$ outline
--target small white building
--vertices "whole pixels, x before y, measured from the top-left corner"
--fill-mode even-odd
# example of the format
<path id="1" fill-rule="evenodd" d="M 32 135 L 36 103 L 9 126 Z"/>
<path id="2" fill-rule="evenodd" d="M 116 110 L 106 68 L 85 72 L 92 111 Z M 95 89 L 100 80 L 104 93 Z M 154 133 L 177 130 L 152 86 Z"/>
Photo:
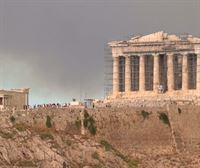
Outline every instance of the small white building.
<path id="1" fill-rule="evenodd" d="M 24 88 L 26 89 L 18 89 L 4 90 L 0 90 L 0 108 L 3 109 L 10 109 L 14 108 L 19 109 L 26 109 L 29 105 L 29 88 Z"/>
<path id="2" fill-rule="evenodd" d="M 84 99 L 84 104 L 86 108 L 92 108 L 94 105 L 94 99 Z"/>
<path id="3" fill-rule="evenodd" d="M 70 101 L 70 106 L 79 106 L 83 104 L 79 101 L 72 101 L 71 103 Z"/>

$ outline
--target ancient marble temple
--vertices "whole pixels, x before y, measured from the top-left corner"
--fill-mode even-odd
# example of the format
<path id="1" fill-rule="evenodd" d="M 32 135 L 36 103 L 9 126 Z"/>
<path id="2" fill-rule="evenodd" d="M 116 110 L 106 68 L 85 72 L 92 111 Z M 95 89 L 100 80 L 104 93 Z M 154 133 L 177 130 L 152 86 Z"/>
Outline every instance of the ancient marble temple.
<path id="1" fill-rule="evenodd" d="M 142 36 L 138 36 L 134 37 L 127 41 L 115 41 L 108 43 L 112 50 L 113 66 L 113 90 L 112 97 L 130 97 L 150 95 L 155 96 L 160 94 L 165 95 L 171 96 L 200 95 L 200 38 L 194 37 L 186 34 L 178 36 L 173 34 L 168 34 L 162 31 L 151 34 Z"/>

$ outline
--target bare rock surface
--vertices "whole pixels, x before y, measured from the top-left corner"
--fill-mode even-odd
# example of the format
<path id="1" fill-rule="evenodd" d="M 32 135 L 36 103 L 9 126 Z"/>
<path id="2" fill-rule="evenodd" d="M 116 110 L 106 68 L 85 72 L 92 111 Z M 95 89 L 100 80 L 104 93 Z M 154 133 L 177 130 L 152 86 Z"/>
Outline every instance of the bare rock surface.
<path id="1" fill-rule="evenodd" d="M 156 107 L 152 106 L 144 107 L 120 106 L 96 107 L 93 109 L 86 109 L 96 122 L 97 132 L 95 136 L 92 135 L 85 129 L 85 135 L 81 135 L 81 131 L 77 124 L 80 119 L 80 112 L 84 109 L 62 108 L 44 108 L 27 111 L 17 111 L 14 113 L 7 111 L 0 112 L 0 168 L 38 167 L 39 168 L 132 168 L 200 168 L 200 132 L 198 131 L 200 128 L 200 115 L 198 106 L 178 106 L 171 104 L 168 110 L 163 106 Z M 164 113 L 169 116 L 169 124 L 159 116 Z M 48 129 L 46 125 L 47 116 L 50 116 L 52 126 Z M 174 151 L 174 140 L 177 148 Z"/>
<path id="2" fill-rule="evenodd" d="M 103 145 L 95 141 L 93 137 L 82 136 L 77 134 L 70 134 L 65 131 L 58 131 L 54 128 L 46 128 L 45 125 L 42 127 L 36 127 L 24 124 L 26 122 L 11 122 L 8 114 L 3 120 L 2 124 L 2 128 L 0 123 L 0 167 L 5 168 L 14 167 L 12 168 L 27 167 L 50 168 L 66 168 L 99 167 L 128 168 L 128 163 L 124 161 L 121 157 L 117 156 L 115 152 L 111 150 L 107 151 Z"/>

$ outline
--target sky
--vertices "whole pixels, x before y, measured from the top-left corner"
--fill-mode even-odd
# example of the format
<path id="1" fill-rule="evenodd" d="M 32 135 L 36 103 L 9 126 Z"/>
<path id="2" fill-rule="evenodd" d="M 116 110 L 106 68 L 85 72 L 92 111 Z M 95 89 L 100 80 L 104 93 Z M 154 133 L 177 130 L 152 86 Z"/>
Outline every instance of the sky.
<path id="1" fill-rule="evenodd" d="M 196 36 L 200 36 L 200 0 L 0 0 L 0 89 L 21 88 L 30 88 L 30 104 L 37 104 L 57 102 L 63 103 L 71 101 L 73 99 L 95 98 L 102 99 L 104 96 L 104 57 L 105 53 L 104 49 L 107 43 L 114 40 L 125 40 L 135 35 L 142 34 L 147 34 L 162 30 L 169 33 L 188 33 Z"/>

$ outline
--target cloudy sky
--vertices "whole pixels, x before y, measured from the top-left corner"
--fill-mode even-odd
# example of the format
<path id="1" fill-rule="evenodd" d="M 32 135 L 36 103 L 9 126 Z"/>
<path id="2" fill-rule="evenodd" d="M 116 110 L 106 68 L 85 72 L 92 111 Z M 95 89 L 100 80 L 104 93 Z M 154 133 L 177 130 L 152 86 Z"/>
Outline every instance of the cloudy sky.
<path id="1" fill-rule="evenodd" d="M 135 34 L 146 34 L 162 30 L 171 33 L 189 33 L 195 36 L 200 36 L 200 0 L 0 0 L 0 88 L 8 89 L 11 88 L 22 88 L 26 87 L 31 88 L 30 99 L 31 104 L 54 102 L 68 102 L 73 98 L 82 99 L 86 97 L 95 98 L 103 98 L 104 94 L 104 47 L 107 42 L 114 40 L 122 40 Z"/>

